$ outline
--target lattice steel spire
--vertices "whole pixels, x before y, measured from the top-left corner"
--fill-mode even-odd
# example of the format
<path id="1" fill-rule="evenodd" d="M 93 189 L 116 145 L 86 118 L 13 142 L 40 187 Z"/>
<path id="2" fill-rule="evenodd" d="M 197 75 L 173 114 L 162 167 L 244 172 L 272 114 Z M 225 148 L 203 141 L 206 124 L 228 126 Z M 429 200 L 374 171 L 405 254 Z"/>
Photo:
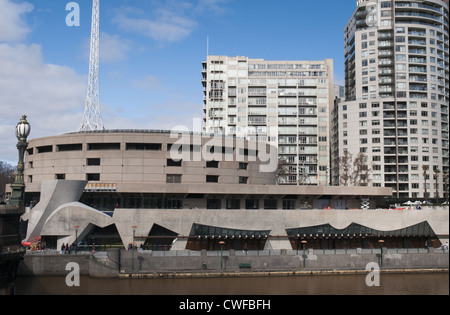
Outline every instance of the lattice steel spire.
<path id="1" fill-rule="evenodd" d="M 103 130 L 104 128 L 101 116 L 101 109 L 99 97 L 99 45 L 99 16 L 100 0 L 93 0 L 91 34 L 90 51 L 89 74 L 87 95 L 84 115 L 80 126 L 79 131 Z"/>

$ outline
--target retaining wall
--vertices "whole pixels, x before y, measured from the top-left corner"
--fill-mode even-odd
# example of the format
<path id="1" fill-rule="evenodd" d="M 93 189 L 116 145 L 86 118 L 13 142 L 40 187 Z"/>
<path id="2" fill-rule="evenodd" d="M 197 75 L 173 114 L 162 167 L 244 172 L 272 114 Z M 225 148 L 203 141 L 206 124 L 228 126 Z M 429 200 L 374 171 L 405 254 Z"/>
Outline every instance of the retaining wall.
<path id="1" fill-rule="evenodd" d="M 93 256 L 89 254 L 68 255 L 54 254 L 27 254 L 19 266 L 18 276 L 65 276 L 71 271 L 65 269 L 68 262 L 77 262 L 80 267 L 80 274 L 95 277 L 117 277 L 121 274 L 176 273 L 205 273 L 228 272 L 235 273 L 241 271 L 251 272 L 262 271 L 290 271 L 313 270 L 364 270 L 369 262 L 376 262 L 384 268 L 397 269 L 449 269 L 449 253 L 431 249 L 429 252 L 417 253 L 402 253 L 385 250 L 383 256 L 378 252 L 365 253 L 360 250 L 351 253 L 339 252 L 328 254 L 316 254 L 311 250 L 304 252 L 291 252 L 283 251 L 278 255 L 246 255 L 240 252 L 228 251 L 220 256 L 220 252 L 181 252 L 174 256 L 164 256 L 159 252 L 146 252 L 118 250 L 110 250 L 106 253 Z"/>

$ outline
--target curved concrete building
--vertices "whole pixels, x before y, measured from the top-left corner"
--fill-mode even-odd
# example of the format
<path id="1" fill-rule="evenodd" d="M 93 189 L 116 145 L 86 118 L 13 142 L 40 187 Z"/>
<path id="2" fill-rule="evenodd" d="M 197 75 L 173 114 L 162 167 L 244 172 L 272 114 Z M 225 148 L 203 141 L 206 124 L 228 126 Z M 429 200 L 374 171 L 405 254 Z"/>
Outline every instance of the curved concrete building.
<path id="1" fill-rule="evenodd" d="M 275 183 L 275 171 L 277 167 L 276 149 L 266 144 L 250 142 L 235 138 L 196 133 L 143 130 L 109 130 L 111 131 L 74 133 L 31 140 L 27 149 L 26 181 L 28 193 L 40 191 L 40 182 L 47 180 L 61 179 L 68 180 L 86 180 L 92 183 L 126 185 L 147 183 L 162 184 L 171 183 L 194 184 L 214 183 L 221 184 L 239 184 L 270 185 Z"/>

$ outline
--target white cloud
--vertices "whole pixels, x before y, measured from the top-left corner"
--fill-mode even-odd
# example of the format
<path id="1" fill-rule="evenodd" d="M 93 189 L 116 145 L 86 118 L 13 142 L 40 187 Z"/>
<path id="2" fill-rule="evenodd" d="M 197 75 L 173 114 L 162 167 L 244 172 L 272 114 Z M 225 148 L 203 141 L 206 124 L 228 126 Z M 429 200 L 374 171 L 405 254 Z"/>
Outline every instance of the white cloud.
<path id="1" fill-rule="evenodd" d="M 146 75 L 143 79 L 137 80 L 133 82 L 135 86 L 141 89 L 146 90 L 158 90 L 163 88 L 163 86 L 157 77 L 153 75 Z"/>
<path id="2" fill-rule="evenodd" d="M 134 32 L 152 39 L 159 42 L 176 42 L 184 39 L 197 29 L 199 25 L 198 19 L 207 15 L 222 15 L 228 11 L 226 5 L 230 0 L 198 0 L 194 1 L 164 0 L 154 0 L 149 3 L 150 8 L 146 11 L 128 6 L 124 6 L 117 10 L 112 22 L 116 23 L 121 30 Z"/>
<path id="3" fill-rule="evenodd" d="M 180 15 L 167 9 L 158 9 L 156 12 L 156 17 L 152 19 L 142 18 L 133 18 L 121 13 L 117 14 L 113 21 L 123 30 L 133 31 L 157 41 L 170 42 L 175 42 L 181 40 L 190 35 L 193 30 L 198 26 L 197 22 L 185 16 Z"/>
<path id="4" fill-rule="evenodd" d="M 70 132 L 77 129 L 82 117 L 87 87 L 87 77 L 77 74 L 73 69 L 63 66 L 45 63 L 40 45 L 34 44 L 29 45 L 20 43 L 31 31 L 25 20 L 25 14 L 33 11 L 33 6 L 26 2 L 18 3 L 7 0 L 0 0 L 0 148 L 1 146 L 0 160 L 11 161 L 17 161 L 16 139 L 14 129 L 23 114 L 27 115 L 32 128 L 30 138 L 34 138 Z"/>
<path id="5" fill-rule="evenodd" d="M 16 159 L 14 127 L 23 114 L 27 115 L 32 128 L 32 138 L 63 133 L 76 130 L 81 120 L 85 99 L 86 92 L 87 78 L 79 75 L 73 70 L 67 67 L 44 63 L 40 45 L 9 44 L 0 44 L 0 126 L 0 145 L 3 149 L 0 160 L 7 160 Z"/>
<path id="6" fill-rule="evenodd" d="M 114 63 L 122 61 L 128 59 L 128 55 L 132 49 L 133 42 L 131 40 L 123 38 L 121 36 L 114 34 L 114 35 L 104 32 L 100 32 L 100 63 Z M 82 59 L 88 61 L 90 52 L 90 38 L 85 38 L 80 46 L 80 55 Z"/>
<path id="7" fill-rule="evenodd" d="M 132 49 L 133 42 L 131 40 L 123 38 L 116 34 L 112 35 L 105 32 L 100 32 L 100 63 L 113 63 L 123 61 L 127 59 L 129 53 Z M 89 60 L 90 48 L 90 38 L 86 38 L 81 46 L 81 55 L 84 60 Z"/>
<path id="8" fill-rule="evenodd" d="M 127 54 L 130 52 L 132 43 L 130 40 L 124 39 L 117 35 L 111 35 L 103 31 L 100 35 L 100 58 L 101 62 L 115 62 L 122 61 L 127 59 Z M 86 50 L 89 51 L 89 49 Z"/>
<path id="9" fill-rule="evenodd" d="M 31 31 L 27 24 L 22 20 L 22 14 L 28 13 L 32 11 L 34 7 L 29 3 L 26 2 L 19 4 L 11 2 L 8 0 L 0 0 L 0 41 L 15 42 L 23 40 L 27 34 Z"/>
<path id="10" fill-rule="evenodd" d="M 216 14 L 222 14 L 228 11 L 224 5 L 224 4 L 228 3 L 229 0 L 198 0 L 197 10 L 202 12 L 205 11 L 209 11 Z"/>

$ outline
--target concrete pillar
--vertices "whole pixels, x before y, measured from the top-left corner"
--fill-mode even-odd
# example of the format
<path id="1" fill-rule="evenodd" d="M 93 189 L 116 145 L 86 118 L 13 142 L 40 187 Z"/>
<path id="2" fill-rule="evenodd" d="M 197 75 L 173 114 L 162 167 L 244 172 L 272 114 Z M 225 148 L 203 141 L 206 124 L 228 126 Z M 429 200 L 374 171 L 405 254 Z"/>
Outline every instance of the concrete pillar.
<path id="1" fill-rule="evenodd" d="M 173 245 L 172 246 L 171 250 L 186 250 L 187 242 L 189 240 L 185 239 L 177 239 Z"/>
<path id="2" fill-rule="evenodd" d="M 292 249 L 292 247 L 290 241 L 287 239 L 270 239 L 266 241 L 265 248 L 263 249 Z"/>

